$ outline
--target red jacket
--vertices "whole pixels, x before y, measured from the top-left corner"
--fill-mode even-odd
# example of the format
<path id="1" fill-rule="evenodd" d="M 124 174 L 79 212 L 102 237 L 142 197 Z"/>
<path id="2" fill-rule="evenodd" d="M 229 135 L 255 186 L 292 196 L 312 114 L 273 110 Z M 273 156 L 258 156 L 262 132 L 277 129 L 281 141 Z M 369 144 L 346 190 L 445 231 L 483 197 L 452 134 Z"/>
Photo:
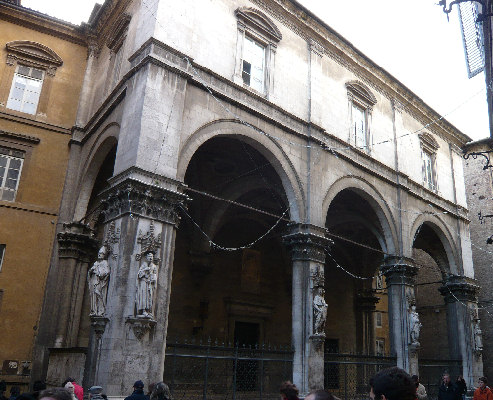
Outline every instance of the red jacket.
<path id="1" fill-rule="evenodd" d="M 74 393 L 78 400 L 83 400 L 83 388 L 75 382 L 72 382 L 72 383 L 74 387 Z M 489 399 L 487 400 L 493 400 L 493 398 Z"/>
<path id="2" fill-rule="evenodd" d="M 490 389 L 489 387 L 485 387 L 484 389 L 478 388 L 475 390 L 473 400 L 493 400 L 493 394 Z"/>

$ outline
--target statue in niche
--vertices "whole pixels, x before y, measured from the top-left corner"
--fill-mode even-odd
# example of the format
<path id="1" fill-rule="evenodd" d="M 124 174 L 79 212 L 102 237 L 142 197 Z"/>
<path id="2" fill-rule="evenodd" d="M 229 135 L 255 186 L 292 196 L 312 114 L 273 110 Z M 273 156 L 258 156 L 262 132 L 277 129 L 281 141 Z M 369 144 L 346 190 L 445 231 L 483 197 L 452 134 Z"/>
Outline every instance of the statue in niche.
<path id="1" fill-rule="evenodd" d="M 483 349 L 482 336 L 482 332 L 480 328 L 480 319 L 475 319 L 473 323 L 474 327 L 473 326 L 474 344 L 474 350 L 477 352 L 481 352 Z"/>
<path id="2" fill-rule="evenodd" d="M 411 344 L 419 344 L 419 340 L 420 330 L 422 326 L 422 325 L 419 320 L 419 315 L 416 310 L 416 306 L 412 304 L 409 314 L 409 323 L 411 340 Z"/>
<path id="3" fill-rule="evenodd" d="M 319 287 L 315 296 L 313 300 L 314 324 L 314 333 L 317 335 L 325 335 L 325 324 L 327 316 L 327 310 L 328 306 L 324 298 L 324 289 Z"/>
<path id="4" fill-rule="evenodd" d="M 141 262 L 137 277 L 137 283 L 136 306 L 138 316 L 151 317 L 153 316 L 153 307 L 157 282 L 157 278 L 158 268 L 154 261 L 154 251 L 149 250 L 144 253 L 145 258 Z"/>
<path id="5" fill-rule="evenodd" d="M 88 281 L 90 296 L 90 304 L 91 308 L 90 313 L 91 316 L 103 316 L 105 313 L 108 284 L 110 275 L 110 270 L 107 259 L 107 250 L 105 246 L 100 248 L 98 254 L 98 258 L 91 267 L 88 272 Z"/>

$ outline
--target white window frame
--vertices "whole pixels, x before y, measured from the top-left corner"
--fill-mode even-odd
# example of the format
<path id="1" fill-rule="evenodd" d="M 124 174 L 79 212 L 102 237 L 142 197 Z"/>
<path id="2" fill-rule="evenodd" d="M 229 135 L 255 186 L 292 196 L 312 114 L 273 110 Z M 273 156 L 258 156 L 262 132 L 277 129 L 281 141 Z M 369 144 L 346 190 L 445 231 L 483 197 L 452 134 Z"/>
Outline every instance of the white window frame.
<path id="1" fill-rule="evenodd" d="M 6 244 L 0 244 L 0 272 L 2 271 L 2 267 L 5 256 L 6 248 Z"/>
<path id="2" fill-rule="evenodd" d="M 375 327 L 378 328 L 382 328 L 383 326 L 383 313 L 380 311 L 376 311 L 375 314 Z"/>
<path id="3" fill-rule="evenodd" d="M 36 115 L 38 108 L 39 104 L 44 81 L 45 73 L 42 69 L 25 65 L 18 64 L 16 68 L 12 82 L 6 107 L 11 110 L 22 112 L 27 114 Z M 29 92 L 25 87 L 22 93 L 22 99 L 14 99 L 14 93 L 16 89 L 16 85 L 19 79 L 23 79 L 31 82 L 35 82 L 39 84 L 39 91 L 36 93 L 37 95 L 35 102 L 27 101 Z M 25 111 L 24 106 L 29 103 L 30 104 L 34 104 L 34 108 L 33 112 Z M 35 71 L 39 71 L 41 75 L 40 79 L 31 76 Z M 14 101 L 20 101 L 20 108 L 14 107 Z M 27 69 L 27 74 L 20 72 L 24 69 Z"/>
<path id="4" fill-rule="evenodd" d="M 242 60 L 241 64 L 242 76 L 243 84 L 253 89 L 260 93 L 265 93 L 266 65 L 266 48 L 264 44 L 259 42 L 247 35 L 246 34 L 244 38 Z M 253 60 L 246 56 L 248 46 L 257 47 L 258 49 L 253 50 L 259 50 L 262 54 L 261 63 L 256 64 Z M 254 71 L 255 67 L 260 70 L 260 79 L 255 76 Z M 250 71 L 248 72 L 245 71 L 245 63 L 248 63 L 250 66 Z M 248 82 L 246 82 L 245 75 L 248 75 Z M 258 81 L 258 85 L 254 83 Z"/>
<path id="5" fill-rule="evenodd" d="M 375 343 L 375 352 L 377 356 L 384 356 L 385 354 L 385 339 L 383 338 L 376 338 Z M 381 351 L 378 350 L 381 349 Z"/>
<path id="6" fill-rule="evenodd" d="M 421 158 L 422 174 L 423 186 L 428 189 L 437 193 L 438 187 L 436 161 L 437 151 L 439 147 L 437 141 L 429 133 L 423 133 L 419 135 L 421 147 Z"/>
<path id="7" fill-rule="evenodd" d="M 237 42 L 235 66 L 233 77 L 234 82 L 264 97 L 268 98 L 274 91 L 274 83 L 273 74 L 275 63 L 275 56 L 278 44 L 282 37 L 281 33 L 274 23 L 263 13 L 257 9 L 245 7 L 240 7 L 235 12 L 237 19 Z M 249 40 L 264 48 L 263 85 L 257 89 L 245 83 L 243 77 L 243 73 L 245 42 Z"/>
<path id="8" fill-rule="evenodd" d="M 371 151 L 371 123 L 373 107 L 376 103 L 376 98 L 366 86 L 360 82 L 356 81 L 346 82 L 346 89 L 347 89 L 350 126 L 348 137 L 348 142 L 361 151 L 368 153 Z M 363 144 L 358 138 L 356 121 L 356 110 L 363 112 L 363 131 L 364 129 Z"/>
<path id="9" fill-rule="evenodd" d="M 25 154 L 21 151 L 0 146 L 0 157 L 7 159 L 6 165 L 2 168 L 5 168 L 3 175 L 0 175 L 0 200 L 5 201 L 15 201 L 19 185 L 23 167 Z M 16 160 L 20 161 L 20 165 L 18 169 L 18 176 L 17 174 L 15 189 L 6 187 L 6 183 L 8 178 L 8 174 L 10 170 L 10 165 L 12 160 Z M 12 198 L 7 198 L 6 193 L 13 194 Z"/>

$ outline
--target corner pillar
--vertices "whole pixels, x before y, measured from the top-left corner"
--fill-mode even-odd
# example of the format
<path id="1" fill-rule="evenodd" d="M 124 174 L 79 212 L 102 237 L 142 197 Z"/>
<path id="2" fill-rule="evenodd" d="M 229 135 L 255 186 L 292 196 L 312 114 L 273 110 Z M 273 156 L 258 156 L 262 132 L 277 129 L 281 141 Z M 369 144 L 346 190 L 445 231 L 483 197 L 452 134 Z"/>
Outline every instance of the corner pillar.
<path id="1" fill-rule="evenodd" d="M 292 342 L 294 349 L 293 372 L 293 381 L 303 395 L 312 390 L 324 388 L 324 357 L 325 325 L 327 313 L 327 304 L 324 297 L 324 284 L 325 252 L 333 242 L 325 237 L 326 229 L 312 225 L 299 223 L 288 225 L 288 232 L 284 237 L 284 242 L 291 254 L 293 271 L 292 292 Z"/>
<path id="2" fill-rule="evenodd" d="M 475 284 L 474 280 L 463 276 L 453 275 L 449 275 L 445 281 L 444 285 L 439 289 L 444 298 L 447 308 L 447 322 L 449 337 L 450 357 L 456 359 L 462 359 L 462 374 L 468 387 L 475 387 L 479 377 L 483 376 L 482 345 L 482 333 L 480 327 L 480 321 L 478 316 L 477 301 L 477 294 L 479 290 L 479 286 Z"/>
<path id="3" fill-rule="evenodd" d="M 386 279 L 386 283 L 388 290 L 388 303 L 391 353 L 397 357 L 397 366 L 405 370 L 412 375 L 418 373 L 418 357 L 417 352 L 419 348 L 419 333 L 420 325 L 418 315 L 415 310 L 416 304 L 414 287 L 416 283 L 416 277 L 419 269 L 414 263 L 412 259 L 404 257 L 388 257 L 380 268 Z"/>
<path id="4" fill-rule="evenodd" d="M 176 231 L 179 221 L 178 208 L 187 201 L 187 197 L 178 190 L 181 184 L 170 179 L 163 180 L 159 186 L 132 175 L 131 171 L 109 179 L 111 188 L 102 194 L 105 219 L 105 232 L 115 228 L 119 233 L 120 240 L 112 246 L 112 256 L 108 256 L 109 280 L 107 291 L 107 300 L 103 308 L 96 307 L 96 312 L 91 315 L 92 326 L 88 359 L 85 373 L 92 381 L 86 380 L 86 385 L 101 385 L 109 396 L 122 396 L 130 392 L 132 383 L 139 379 L 144 379 L 148 382 L 160 382 L 163 376 L 174 251 Z"/>

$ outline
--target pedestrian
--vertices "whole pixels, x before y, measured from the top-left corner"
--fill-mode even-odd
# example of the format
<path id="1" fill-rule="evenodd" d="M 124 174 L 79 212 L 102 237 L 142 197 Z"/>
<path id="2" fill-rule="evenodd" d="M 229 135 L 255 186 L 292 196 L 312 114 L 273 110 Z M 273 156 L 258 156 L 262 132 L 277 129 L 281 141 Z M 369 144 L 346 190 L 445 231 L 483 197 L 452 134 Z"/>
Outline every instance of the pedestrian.
<path id="1" fill-rule="evenodd" d="M 20 394 L 20 387 L 15 385 L 16 386 L 12 386 L 10 390 L 10 395 L 9 400 L 16 400 L 16 399 Z"/>
<path id="2" fill-rule="evenodd" d="M 373 400 L 415 400 L 416 396 L 416 386 L 410 375 L 403 370 L 397 367 L 393 367 L 379 371 L 370 381 L 370 398 Z"/>
<path id="3" fill-rule="evenodd" d="M 425 400 L 427 399 L 427 395 L 425 387 L 419 381 L 419 376 L 415 375 L 413 375 L 412 378 L 415 383 L 416 387 L 416 396 L 418 400 Z"/>
<path id="4" fill-rule="evenodd" d="M 474 393 L 473 400 L 493 400 L 493 394 L 490 389 L 487 385 L 487 378 L 485 377 L 480 377 L 478 381 L 479 387 L 476 389 Z"/>
<path id="5" fill-rule="evenodd" d="M 334 396 L 329 392 L 325 390 L 316 390 L 311 392 L 310 392 L 306 398 L 305 396 L 305 400 L 340 400 Z"/>
<path id="6" fill-rule="evenodd" d="M 50 388 L 52 389 L 47 389 L 42 391 L 39 395 L 39 400 L 71 400 L 71 395 L 67 389 L 63 388 Z"/>
<path id="7" fill-rule="evenodd" d="M 77 396 L 76 398 L 74 391 L 74 386 L 72 382 L 70 381 L 68 381 L 63 387 L 67 389 L 70 393 L 72 398 L 72 400 L 77 400 Z"/>
<path id="8" fill-rule="evenodd" d="M 159 382 L 153 386 L 153 389 L 150 396 L 150 400 L 172 400 L 172 398 L 170 390 L 168 386 L 168 385 L 163 382 Z"/>
<path id="9" fill-rule="evenodd" d="M 464 400 L 467 392 L 467 387 L 466 383 L 464 379 L 461 375 L 458 375 L 456 381 L 456 390 L 458 398 Z"/>
<path id="10" fill-rule="evenodd" d="M 100 386 L 91 386 L 93 387 L 89 388 L 89 399 L 92 400 L 103 400 L 104 398 L 102 394 L 103 390 L 104 389 Z"/>
<path id="11" fill-rule="evenodd" d="M 74 393 L 78 400 L 83 400 L 84 395 L 83 390 L 83 388 L 79 385 L 77 383 L 75 379 L 71 377 L 69 377 L 63 382 L 62 387 L 66 387 L 65 386 L 67 382 L 71 382 L 73 384 L 74 388 Z"/>
<path id="12" fill-rule="evenodd" d="M 442 376 L 442 383 L 439 388 L 438 396 L 438 400 L 457 400 L 456 386 L 453 384 L 448 373 L 444 373 Z"/>
<path id="13" fill-rule="evenodd" d="M 286 400 L 299 400 L 298 393 L 299 395 L 299 391 L 295 384 L 294 384 L 290 381 L 286 381 L 282 383 L 280 387 L 280 391 L 281 399 Z"/>
<path id="14" fill-rule="evenodd" d="M 134 391 L 133 391 L 132 395 L 126 397 L 124 400 L 149 400 L 148 396 L 144 394 L 144 384 L 142 380 L 139 380 L 134 383 L 133 387 Z"/>

